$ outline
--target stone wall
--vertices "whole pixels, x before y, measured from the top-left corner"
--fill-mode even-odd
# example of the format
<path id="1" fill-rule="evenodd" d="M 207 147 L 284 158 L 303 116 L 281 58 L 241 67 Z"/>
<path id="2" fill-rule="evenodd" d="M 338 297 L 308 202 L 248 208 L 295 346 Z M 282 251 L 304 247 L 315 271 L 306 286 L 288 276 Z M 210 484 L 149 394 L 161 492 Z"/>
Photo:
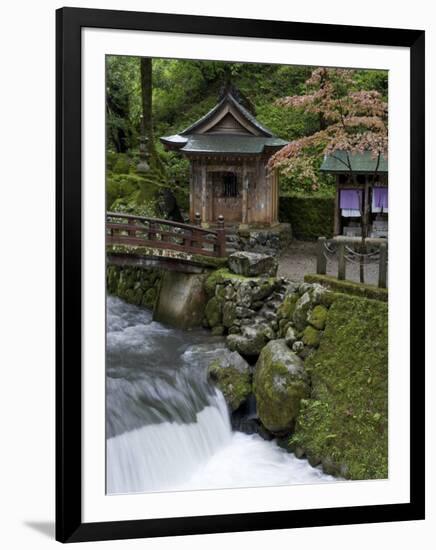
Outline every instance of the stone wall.
<path id="1" fill-rule="evenodd" d="M 248 229 L 239 229 L 236 235 L 229 235 L 230 243 L 228 243 L 236 249 L 252 252 L 268 254 L 272 253 L 275 254 L 284 250 L 288 246 L 292 239 L 292 231 L 290 223 L 282 223 L 275 226 L 266 228 Z"/>
<path id="2" fill-rule="evenodd" d="M 205 286 L 208 299 L 205 310 L 205 326 L 211 328 L 214 334 L 227 335 L 227 344 L 230 350 L 236 351 L 249 358 L 256 358 L 268 341 L 283 337 L 293 350 L 304 357 L 313 349 L 317 347 L 325 321 L 330 294 L 321 285 L 304 283 L 299 285 L 283 278 L 269 277 L 246 277 L 233 273 L 226 269 L 221 269 L 209 276 Z"/>
<path id="3" fill-rule="evenodd" d="M 335 293 L 316 283 L 296 283 L 272 277 L 246 277 L 221 269 L 209 276 L 205 285 L 208 298 L 204 323 L 217 334 L 225 334 L 229 350 L 209 368 L 210 378 L 222 391 L 229 404 L 234 427 L 250 433 L 256 432 L 266 438 L 278 438 L 279 444 L 299 457 L 307 457 L 313 466 L 321 464 L 325 472 L 351 479 L 384 478 L 387 474 L 387 386 L 388 380 L 387 303 Z M 251 402 L 254 395 L 258 417 L 253 416 Z"/>
<path id="4" fill-rule="evenodd" d="M 160 281 L 162 277 L 162 272 L 157 269 L 145 269 L 137 267 L 124 267 L 109 265 L 106 270 L 107 284 L 107 290 L 109 294 L 115 295 L 132 304 L 148 308 L 153 310 L 158 296 Z"/>

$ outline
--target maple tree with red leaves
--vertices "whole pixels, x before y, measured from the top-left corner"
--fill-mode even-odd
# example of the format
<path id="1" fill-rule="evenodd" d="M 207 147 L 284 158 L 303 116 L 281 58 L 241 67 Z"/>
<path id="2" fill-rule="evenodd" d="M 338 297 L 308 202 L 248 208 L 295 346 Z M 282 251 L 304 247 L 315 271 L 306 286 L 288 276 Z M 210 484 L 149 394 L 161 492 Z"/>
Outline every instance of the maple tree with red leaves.
<path id="1" fill-rule="evenodd" d="M 312 190 L 316 191 L 320 176 L 319 167 L 322 156 L 329 155 L 335 158 L 344 165 L 344 170 L 348 171 L 352 182 L 356 179 L 352 166 L 352 154 L 370 151 L 375 161 L 374 178 L 379 166 L 381 155 L 387 158 L 388 150 L 388 105 L 379 92 L 374 90 L 366 91 L 357 91 L 353 78 L 355 70 L 317 67 L 305 84 L 306 94 L 280 98 L 276 103 L 286 108 L 300 108 L 319 117 L 319 130 L 312 134 L 292 141 L 273 156 L 269 163 L 270 168 L 278 168 L 283 175 L 291 175 L 295 172 L 301 177 L 312 181 Z M 368 205 L 364 205 L 361 210 L 362 240 L 366 239 L 368 226 Z M 345 157 L 334 155 L 339 151 L 346 152 Z"/>

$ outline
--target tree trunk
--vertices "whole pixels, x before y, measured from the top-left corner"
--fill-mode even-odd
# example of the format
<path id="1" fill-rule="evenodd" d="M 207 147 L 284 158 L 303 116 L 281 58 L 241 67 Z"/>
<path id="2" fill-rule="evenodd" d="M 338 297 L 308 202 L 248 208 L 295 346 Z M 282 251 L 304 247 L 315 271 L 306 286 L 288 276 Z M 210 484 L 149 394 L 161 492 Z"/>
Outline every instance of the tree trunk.
<path id="1" fill-rule="evenodd" d="M 153 130 L 152 125 L 152 59 L 150 58 L 143 57 L 140 62 L 141 76 L 141 89 L 142 101 L 143 123 L 143 130 L 148 140 L 148 145 L 150 156 L 152 153 Z"/>

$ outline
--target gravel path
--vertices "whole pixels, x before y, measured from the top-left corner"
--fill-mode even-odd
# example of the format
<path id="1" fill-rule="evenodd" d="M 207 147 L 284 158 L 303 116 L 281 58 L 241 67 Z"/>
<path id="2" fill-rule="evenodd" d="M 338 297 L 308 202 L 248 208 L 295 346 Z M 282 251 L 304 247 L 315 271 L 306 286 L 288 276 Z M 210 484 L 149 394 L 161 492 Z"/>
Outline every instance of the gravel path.
<path id="1" fill-rule="evenodd" d="M 304 274 L 312 274 L 316 273 L 316 252 L 317 242 L 310 242 L 293 240 L 289 246 L 283 253 L 279 260 L 278 276 L 282 276 L 297 281 L 304 281 Z M 369 284 L 377 284 L 378 278 L 378 264 L 372 264 L 365 267 L 365 282 Z M 346 279 L 359 282 L 359 266 L 347 263 L 347 270 Z M 338 267 L 336 259 L 329 259 L 327 263 L 327 274 L 337 276 L 337 271 Z"/>

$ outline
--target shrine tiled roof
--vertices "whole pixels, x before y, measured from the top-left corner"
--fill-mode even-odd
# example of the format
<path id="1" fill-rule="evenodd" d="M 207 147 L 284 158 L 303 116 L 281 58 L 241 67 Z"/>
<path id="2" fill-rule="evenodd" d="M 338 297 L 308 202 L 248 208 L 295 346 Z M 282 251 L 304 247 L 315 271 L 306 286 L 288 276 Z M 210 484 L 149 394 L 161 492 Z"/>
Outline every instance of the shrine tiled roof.
<path id="1" fill-rule="evenodd" d="M 167 145 L 173 145 L 181 152 L 189 153 L 254 154 L 261 154 L 266 149 L 270 148 L 277 149 L 282 147 L 288 143 L 280 138 L 271 137 L 244 135 L 234 135 L 222 134 L 218 135 L 210 134 L 195 134 L 183 136 L 178 135 L 161 138 L 162 142 Z"/>
<path id="2" fill-rule="evenodd" d="M 260 155 L 265 152 L 272 153 L 289 143 L 277 137 L 257 120 L 244 106 L 239 103 L 231 93 L 227 93 L 216 106 L 186 129 L 177 134 L 160 138 L 165 147 L 170 150 L 177 150 L 183 153 L 194 154 Z"/>
<path id="3" fill-rule="evenodd" d="M 320 170 L 324 172 L 341 173 L 346 173 L 350 171 L 349 165 L 351 165 L 351 171 L 358 173 L 373 173 L 377 170 L 377 173 L 388 173 L 388 161 L 382 154 L 380 157 L 378 167 L 377 166 L 377 157 L 374 158 L 371 151 L 358 152 L 354 153 L 348 153 L 348 160 L 346 151 L 337 151 L 332 154 L 325 156 L 321 166 Z"/>

